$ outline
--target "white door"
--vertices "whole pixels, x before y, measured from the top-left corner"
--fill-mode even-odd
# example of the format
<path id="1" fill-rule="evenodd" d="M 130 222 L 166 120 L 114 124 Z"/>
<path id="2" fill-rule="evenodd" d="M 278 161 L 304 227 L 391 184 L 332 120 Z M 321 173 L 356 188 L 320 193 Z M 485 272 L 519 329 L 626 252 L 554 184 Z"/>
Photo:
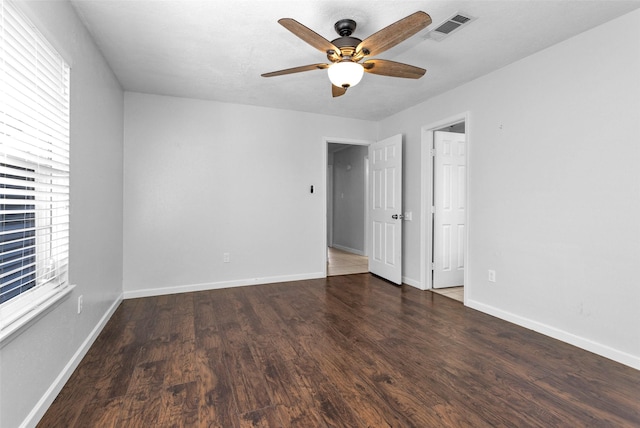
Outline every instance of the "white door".
<path id="1" fill-rule="evenodd" d="M 369 145 L 370 206 L 369 223 L 371 228 L 370 232 L 369 271 L 388 280 L 397 284 L 402 284 L 402 135 L 397 135 Z"/>
<path id="2" fill-rule="evenodd" d="M 466 147 L 465 134 L 436 131 L 434 135 L 434 208 L 433 288 L 442 288 L 463 285 L 465 264 L 464 255 L 465 219 Z"/>

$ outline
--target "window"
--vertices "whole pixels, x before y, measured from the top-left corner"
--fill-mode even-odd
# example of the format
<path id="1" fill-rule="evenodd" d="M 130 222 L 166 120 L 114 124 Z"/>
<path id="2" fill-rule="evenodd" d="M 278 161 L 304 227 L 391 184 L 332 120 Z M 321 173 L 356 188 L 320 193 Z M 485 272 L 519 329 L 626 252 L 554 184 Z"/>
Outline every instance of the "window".
<path id="1" fill-rule="evenodd" d="M 69 235 L 69 97 L 70 71 L 68 65 L 35 28 L 10 2 L 1 0 L 0 44 L 0 313 L 0 341 L 14 332 L 71 290 L 68 281 Z"/>
<path id="2" fill-rule="evenodd" d="M 0 163 L 0 216 L 0 304 L 5 302 L 32 288 L 36 285 L 36 228 L 34 196 L 27 194 L 34 191 L 35 187 L 29 187 L 28 183 L 35 180 L 26 176 L 34 170 L 22 168 L 8 164 Z M 10 184 L 24 180 L 24 185 Z M 16 170 L 13 174 L 4 171 Z"/>

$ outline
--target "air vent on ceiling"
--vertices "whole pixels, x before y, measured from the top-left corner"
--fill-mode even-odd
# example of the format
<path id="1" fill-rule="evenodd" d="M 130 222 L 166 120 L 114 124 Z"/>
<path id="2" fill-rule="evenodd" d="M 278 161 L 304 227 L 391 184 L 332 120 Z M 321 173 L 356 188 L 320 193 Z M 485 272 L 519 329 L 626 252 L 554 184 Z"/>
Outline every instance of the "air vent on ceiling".
<path id="1" fill-rule="evenodd" d="M 464 13 L 458 12 L 447 19 L 442 23 L 436 27 L 427 34 L 428 38 L 430 38 L 436 41 L 440 41 L 457 31 L 471 22 L 476 19 Z"/>

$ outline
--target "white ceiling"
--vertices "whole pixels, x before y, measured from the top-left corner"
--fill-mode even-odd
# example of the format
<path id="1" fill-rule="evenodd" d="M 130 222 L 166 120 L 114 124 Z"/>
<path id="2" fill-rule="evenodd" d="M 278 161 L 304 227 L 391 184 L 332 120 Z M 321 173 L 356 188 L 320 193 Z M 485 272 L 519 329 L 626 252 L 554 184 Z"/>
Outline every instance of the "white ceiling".
<path id="1" fill-rule="evenodd" d="M 639 0 L 618 1 L 614 0 L 584 1 L 571 0 L 431 1 L 332 1 L 210 0 L 206 1 L 70 0 L 126 91 L 131 91 L 279 108 L 372 120 L 379 120 L 628 12 L 640 6 Z M 325 56 L 277 23 L 279 17 L 293 18 L 329 40 L 338 38 L 332 25 L 341 18 L 354 18 L 358 26 L 353 36 L 361 39 L 418 10 L 423 10 L 432 16 L 433 24 L 401 44 L 383 53 L 379 57 L 427 68 L 427 74 L 419 80 L 393 78 L 366 74 L 361 83 L 339 98 L 332 98 L 326 71 L 320 70 L 268 78 L 260 77 L 262 73 L 303 65 L 327 62 Z M 427 33 L 458 11 L 478 18 L 440 43 L 430 39 Z"/>

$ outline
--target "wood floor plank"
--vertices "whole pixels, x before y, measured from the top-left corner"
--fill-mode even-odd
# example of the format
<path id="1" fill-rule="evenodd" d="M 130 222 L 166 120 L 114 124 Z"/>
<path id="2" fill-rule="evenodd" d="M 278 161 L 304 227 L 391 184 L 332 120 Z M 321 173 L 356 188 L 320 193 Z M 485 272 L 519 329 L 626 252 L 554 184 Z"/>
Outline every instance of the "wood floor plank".
<path id="1" fill-rule="evenodd" d="M 612 425 L 624 426 L 625 421 L 640 420 L 640 382 L 633 385 L 629 394 L 628 390 L 624 392 L 608 381 L 595 381 L 587 377 L 564 373 L 559 373 L 540 380 L 535 383 L 548 395 L 550 401 L 559 402 L 559 397 L 572 401 L 576 412 L 587 412 L 591 413 L 592 424 L 601 426 Z"/>
<path id="2" fill-rule="evenodd" d="M 230 376 L 234 381 L 233 393 L 235 398 L 239 413 L 245 413 L 264 408 L 272 405 L 269 394 L 266 379 L 256 363 L 251 347 L 252 340 L 251 335 L 246 332 L 242 324 L 237 310 L 241 310 L 243 302 L 229 292 L 223 302 L 224 306 L 234 308 L 233 312 L 227 314 L 221 332 L 224 352 L 223 359 Z"/>
<path id="3" fill-rule="evenodd" d="M 98 427 L 105 428 L 117 428 L 122 426 L 120 423 L 120 419 L 122 415 L 122 410 L 124 406 L 124 398 L 121 396 L 112 399 L 97 401 L 92 401 L 90 406 L 85 406 L 82 411 L 79 417 L 74 424 L 70 425 L 61 424 L 57 426 Z"/>
<path id="4" fill-rule="evenodd" d="M 386 382 L 393 383 L 394 379 L 389 374 L 374 367 L 367 367 L 366 363 L 354 355 L 353 351 L 349 354 L 333 353 L 328 350 L 337 348 L 341 346 L 334 341 L 316 341 L 305 343 L 308 355 L 319 365 L 317 371 L 324 374 L 335 390 L 339 397 L 352 397 L 348 402 L 350 411 L 358 416 L 354 420 L 374 420 L 384 425 L 393 426 L 407 426 L 410 420 L 404 411 L 409 406 L 404 406 L 405 391 L 402 391 L 402 396 L 394 396 L 392 403 L 388 399 L 388 389 L 382 384 Z M 337 355 L 343 355 L 343 358 L 336 358 Z"/>
<path id="5" fill-rule="evenodd" d="M 277 427 L 282 426 L 277 410 L 273 407 L 269 407 L 260 409 L 245 413 L 240 416 L 240 427 L 243 428 L 257 427 L 264 428 Z"/>
<path id="6" fill-rule="evenodd" d="M 63 388 L 38 425 L 39 428 L 56 428 L 60 426 L 71 427 L 80 426 L 77 423 L 85 408 L 92 398 L 89 394 L 94 393 L 85 383 L 78 382 L 78 378 L 72 377 L 68 382 L 74 381 L 74 384 L 80 386 L 77 388 Z"/>
<path id="7" fill-rule="evenodd" d="M 216 309 L 210 295 L 205 292 L 194 293 L 194 324 L 196 343 L 196 348 L 200 349 L 219 348 L 221 345 L 221 338 L 215 314 Z"/>
<path id="8" fill-rule="evenodd" d="M 239 426 L 237 417 L 238 411 L 233 392 L 233 385 L 227 368 L 223 362 L 223 351 L 219 349 L 199 349 L 196 352 L 195 362 L 196 366 L 198 394 L 198 413 L 200 426 L 231 428 Z"/>
<path id="9" fill-rule="evenodd" d="M 319 409 L 315 407 L 316 402 L 314 394 L 318 387 L 312 387 L 299 377 L 298 367 L 307 363 L 294 360 L 277 359 L 264 363 L 266 368 L 265 373 L 269 387 L 272 402 L 275 403 L 275 409 L 284 426 L 324 426 L 323 418 Z M 314 385 L 319 385 L 316 381 Z"/>
<path id="10" fill-rule="evenodd" d="M 459 302 L 430 292 L 391 284 L 368 274 L 124 300 L 38 425 L 42 427 L 356 427 L 387 427 L 601 426 L 640 427 L 640 372 L 553 339 L 465 307 Z"/>
<path id="11" fill-rule="evenodd" d="M 138 364 L 133 372 L 129 386 L 126 394 L 121 416 L 118 422 L 124 426 L 132 426 L 157 425 L 160 419 L 163 411 L 163 403 L 162 396 L 164 376 L 166 364 L 163 360 L 154 362 Z"/>
<path id="12" fill-rule="evenodd" d="M 182 316 L 178 316 L 173 319 L 170 332 L 170 339 L 168 345 L 168 354 L 165 359 L 167 363 L 165 374 L 164 383 L 167 386 L 180 385 L 195 381 L 196 378 L 194 357 L 195 353 L 195 332 L 192 315 L 190 319 Z"/>
<path id="13" fill-rule="evenodd" d="M 178 427 L 190 427 L 197 426 L 199 422 L 198 391 L 198 385 L 196 381 L 192 381 L 184 384 L 173 385 L 165 388 L 162 392 L 162 408 L 158 424 L 159 426 Z"/>

